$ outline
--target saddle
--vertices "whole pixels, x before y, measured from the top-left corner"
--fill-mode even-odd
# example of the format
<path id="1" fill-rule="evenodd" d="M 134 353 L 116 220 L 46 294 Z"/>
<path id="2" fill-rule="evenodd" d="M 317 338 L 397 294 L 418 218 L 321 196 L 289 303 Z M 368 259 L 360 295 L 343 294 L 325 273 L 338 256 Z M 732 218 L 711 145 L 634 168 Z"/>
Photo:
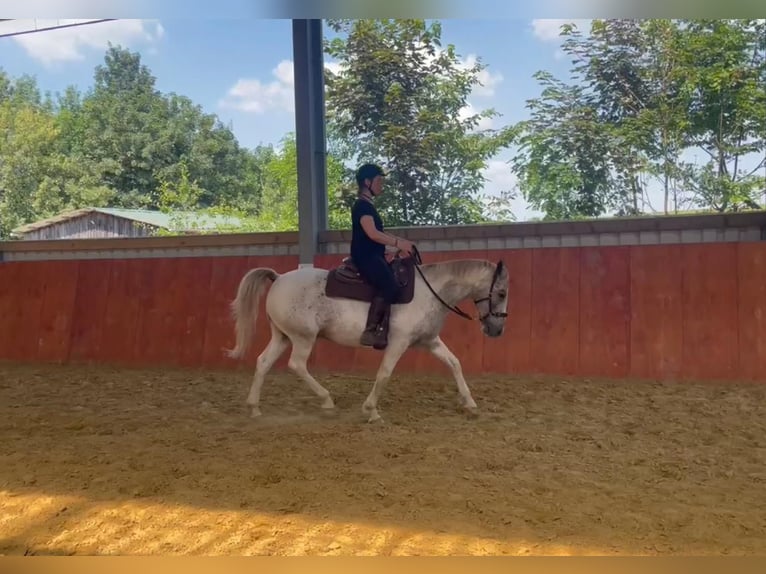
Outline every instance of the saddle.
<path id="1" fill-rule="evenodd" d="M 377 291 L 375 287 L 364 279 L 354 264 L 351 257 L 346 257 L 338 267 L 329 269 L 325 292 L 326 296 L 332 298 L 343 298 L 371 302 L 375 296 Z M 389 263 L 397 282 L 401 288 L 399 298 L 393 302 L 397 304 L 406 304 L 412 301 L 414 294 L 415 272 L 415 261 L 412 257 L 401 258 L 396 256 Z"/>

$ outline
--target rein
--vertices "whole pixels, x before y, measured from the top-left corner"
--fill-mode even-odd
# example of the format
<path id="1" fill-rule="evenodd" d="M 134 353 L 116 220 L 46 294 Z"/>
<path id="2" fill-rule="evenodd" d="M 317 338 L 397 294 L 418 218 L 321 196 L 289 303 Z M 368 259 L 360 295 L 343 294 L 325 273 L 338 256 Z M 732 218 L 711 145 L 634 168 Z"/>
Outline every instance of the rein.
<path id="1" fill-rule="evenodd" d="M 419 252 L 415 246 L 413 246 L 413 256 L 416 268 L 421 277 L 432 293 L 446 308 L 463 318 L 470 320 L 476 319 L 458 307 L 451 305 L 444 301 L 441 297 L 432 287 L 426 278 L 420 267 L 422 263 L 422 259 Z M 481 322 L 489 316 L 502 317 L 507 317 L 507 313 L 496 312 L 492 310 L 491 296 L 500 271 L 500 266 L 498 266 L 494 273 L 488 296 L 473 300 L 475 304 L 486 300 L 488 303 L 489 313 L 477 317 Z"/>

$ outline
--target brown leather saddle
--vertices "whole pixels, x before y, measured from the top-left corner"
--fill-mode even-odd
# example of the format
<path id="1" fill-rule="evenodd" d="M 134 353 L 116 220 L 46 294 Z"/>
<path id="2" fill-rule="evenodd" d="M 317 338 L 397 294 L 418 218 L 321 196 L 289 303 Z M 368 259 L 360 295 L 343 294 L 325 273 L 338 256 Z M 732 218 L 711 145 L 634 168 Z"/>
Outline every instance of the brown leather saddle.
<path id="1" fill-rule="evenodd" d="M 361 275 L 350 257 L 346 257 L 338 267 L 329 270 L 327 280 L 325 292 L 326 296 L 332 298 L 343 298 L 371 302 L 376 293 L 376 288 L 365 280 Z M 401 288 L 399 298 L 393 303 L 400 304 L 406 304 L 412 301 L 414 294 L 415 272 L 415 260 L 411 257 L 402 258 L 397 256 L 389 263 L 396 279 Z"/>

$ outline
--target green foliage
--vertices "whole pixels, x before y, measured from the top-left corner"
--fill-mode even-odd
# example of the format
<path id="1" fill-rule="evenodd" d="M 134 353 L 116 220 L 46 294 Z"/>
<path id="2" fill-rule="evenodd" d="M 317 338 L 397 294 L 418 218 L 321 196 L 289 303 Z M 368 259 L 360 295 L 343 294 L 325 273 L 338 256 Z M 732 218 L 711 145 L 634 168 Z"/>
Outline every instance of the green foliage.
<path id="1" fill-rule="evenodd" d="M 697 204 L 723 211 L 751 206 L 756 203 L 756 191 L 765 191 L 764 178 L 751 172 L 742 172 L 740 162 L 747 154 L 763 154 L 766 150 L 766 28 L 763 21 L 747 20 L 686 21 L 686 49 L 683 54 L 685 64 L 689 70 L 689 83 L 693 96 L 689 111 L 690 141 L 708 155 L 710 160 L 698 173 Z"/>
<path id="2" fill-rule="evenodd" d="M 197 206 L 202 195 L 203 191 L 196 181 L 190 181 L 189 170 L 186 160 L 182 159 L 179 163 L 180 176 L 178 181 L 169 181 L 166 176 L 161 178 L 158 197 L 158 204 L 161 211 L 168 212 L 175 209 L 190 210 Z"/>
<path id="3" fill-rule="evenodd" d="M 54 152 L 57 134 L 55 125 L 47 115 L 32 104 L 14 99 L 9 99 L 0 103 L 0 133 L 4 134 L 0 140 L 0 194 L 0 232 L 4 235 L 21 222 L 27 221 L 33 212 L 35 204 L 40 202 L 40 194 L 46 195 L 46 182 L 55 175 L 58 158 Z"/>
<path id="4" fill-rule="evenodd" d="M 298 230 L 298 211 L 297 148 L 294 134 L 290 133 L 283 138 L 280 149 L 276 151 L 273 147 L 261 148 L 260 153 L 263 160 L 262 181 L 262 192 L 259 213 L 256 219 L 259 228 L 266 231 Z M 342 163 L 329 154 L 327 160 L 328 228 L 350 228 L 350 215 L 344 203 L 337 201 L 337 190 L 341 189 L 347 172 Z"/>
<path id="5" fill-rule="evenodd" d="M 484 219 L 481 192 L 484 182 L 481 172 L 487 161 L 510 143 L 512 133 L 510 129 L 481 131 L 477 129 L 480 119 L 498 116 L 495 110 L 464 116 L 468 96 L 479 81 L 478 74 L 486 67 L 480 62 L 463 67 L 453 45 L 442 48 L 440 23 L 427 24 L 422 20 L 330 20 L 332 30 L 345 35 L 326 42 L 326 53 L 342 62 L 340 73 L 327 75 L 327 110 L 329 139 L 342 141 L 335 148 L 344 152 L 343 159 L 353 164 L 368 161 L 383 162 L 390 172 L 387 192 L 378 200 L 379 209 L 389 225 L 448 224 L 477 222 Z"/>
<path id="6" fill-rule="evenodd" d="M 0 238 L 8 237 L 13 228 L 36 219 L 53 215 L 62 210 L 81 206 L 85 202 L 90 205 L 105 206 L 113 197 L 112 191 L 101 184 L 89 171 L 87 165 L 65 152 L 61 145 L 63 128 L 42 102 L 34 81 L 27 78 L 14 82 L 0 71 L 0 157 Z"/>
<path id="7" fill-rule="evenodd" d="M 758 195 L 766 192 L 764 177 L 758 174 L 766 148 L 766 27 L 763 21 L 748 20 L 684 21 L 662 20 L 595 20 L 588 36 L 569 26 L 562 31 L 564 52 L 572 58 L 571 83 L 567 84 L 545 72 L 537 73 L 543 93 L 528 103 L 532 118 L 519 124 L 519 152 L 512 163 L 526 198 L 550 219 L 600 215 L 610 211 L 622 216 L 644 212 L 647 179 L 654 178 L 664 189 L 664 213 L 694 206 L 720 211 L 758 208 Z M 682 157 L 697 148 L 710 160 L 694 165 Z M 755 158 L 755 168 L 743 171 L 742 164 Z"/>
<path id="8" fill-rule="evenodd" d="M 98 206 L 161 209 L 199 209 L 241 214 L 243 218 L 255 216 L 260 202 L 262 162 L 257 154 L 240 147 L 232 132 L 213 115 L 205 114 L 187 98 L 176 94 L 161 94 L 155 87 L 155 80 L 138 55 L 122 48 L 110 46 L 103 62 L 94 70 L 94 85 L 85 95 L 72 85 L 56 98 L 42 98 L 34 79 L 26 76 L 13 80 L 0 70 L 0 129 L 5 136 L 0 143 L 0 238 L 7 237 L 14 227 L 71 208 Z"/>
<path id="9" fill-rule="evenodd" d="M 350 227 L 349 209 L 356 196 L 353 168 L 364 160 L 382 163 L 392 173 L 379 206 L 388 226 L 510 221 L 515 190 L 507 189 L 498 197 L 485 197 L 483 172 L 500 150 L 516 148 L 509 169 L 518 176 L 518 191 L 549 219 L 641 214 L 655 207 L 647 205 L 647 185 L 659 184 L 665 193 L 660 211 L 699 210 L 734 211 L 759 207 L 766 188 L 766 20 L 622 20 L 595 20 L 589 34 L 564 26 L 562 48 L 572 61 L 570 77 L 564 81 L 543 70 L 537 73 L 541 94 L 528 102 L 529 118 L 497 130 L 478 129 L 481 119 L 499 117 L 493 109 L 468 114 L 468 99 L 485 67 L 481 60 L 465 65 L 452 45 L 442 45 L 440 23 L 417 20 L 328 20 L 338 37 L 326 41 L 325 52 L 341 64 L 337 74 L 327 73 L 327 160 L 328 226 L 334 230 Z M 10 77 L 0 69 L 0 238 L 7 238 L 14 227 L 73 208 L 89 206 L 159 209 L 172 216 L 176 233 L 197 227 L 205 217 L 218 216 L 215 232 L 297 230 L 297 153 L 293 134 L 287 134 L 279 146 L 241 147 L 231 129 L 183 95 L 158 91 L 155 78 L 136 53 L 110 45 L 88 91 L 71 86 L 55 96 L 42 94 L 33 76 Z M 694 152 L 704 158 L 702 162 L 688 160 Z"/>
<path id="10" fill-rule="evenodd" d="M 198 222 L 211 217 L 227 221 L 214 226 L 213 232 L 294 230 L 298 228 L 296 148 L 293 134 L 287 134 L 279 150 L 264 145 L 252 150 L 242 149 L 230 129 L 222 125 L 215 115 L 205 113 L 186 96 L 159 93 L 154 76 L 142 63 L 138 54 L 110 45 L 102 65 L 95 67 L 93 87 L 84 94 L 72 85 L 54 99 L 42 98 L 34 78 L 26 76 L 13 80 L 0 70 L 0 171 L 0 238 L 7 238 L 13 228 L 67 209 L 90 206 L 158 209 L 170 215 L 173 229 L 162 234 L 175 234 L 182 230 L 205 232 Z M 330 228 L 345 228 L 351 225 L 344 194 L 350 171 L 331 153 L 327 159 L 329 222 Z"/>
<path id="11" fill-rule="evenodd" d="M 582 87 L 565 85 L 546 73 L 539 73 L 536 77 L 544 86 L 541 98 L 530 103 L 531 119 L 519 124 L 520 132 L 517 142 L 521 151 L 514 159 L 514 168 L 519 176 L 520 189 L 530 203 L 551 218 L 571 218 L 577 215 L 598 216 L 609 207 L 611 178 L 607 162 L 610 144 L 610 132 L 598 119 L 594 104 L 584 95 Z"/>

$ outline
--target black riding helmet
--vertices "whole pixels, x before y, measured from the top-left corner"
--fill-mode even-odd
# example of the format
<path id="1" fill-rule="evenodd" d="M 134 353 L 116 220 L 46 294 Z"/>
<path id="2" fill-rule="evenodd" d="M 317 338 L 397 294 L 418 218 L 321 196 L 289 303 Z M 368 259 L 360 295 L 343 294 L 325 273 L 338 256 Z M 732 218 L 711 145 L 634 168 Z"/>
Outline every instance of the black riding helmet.
<path id="1" fill-rule="evenodd" d="M 380 175 L 385 177 L 387 175 L 383 169 L 383 168 L 376 164 L 368 163 L 359 167 L 356 173 L 356 181 L 359 186 L 363 186 L 366 179 L 373 180 L 376 176 Z"/>

